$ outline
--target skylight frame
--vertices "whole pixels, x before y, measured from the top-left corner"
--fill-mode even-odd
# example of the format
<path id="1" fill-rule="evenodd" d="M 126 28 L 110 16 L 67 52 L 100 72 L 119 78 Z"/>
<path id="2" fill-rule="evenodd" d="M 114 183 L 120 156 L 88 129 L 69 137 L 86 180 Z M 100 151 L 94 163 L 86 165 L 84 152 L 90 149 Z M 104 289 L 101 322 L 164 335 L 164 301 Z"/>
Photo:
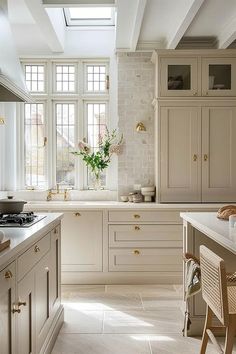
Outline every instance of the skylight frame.
<path id="1" fill-rule="evenodd" d="M 97 27 L 95 26 L 102 27 L 108 27 L 115 26 L 115 9 L 114 7 L 110 7 L 111 9 L 111 18 L 107 18 L 99 19 L 95 18 L 75 19 L 70 17 L 70 13 L 69 8 L 63 8 L 64 15 L 65 19 L 66 26 L 69 27 L 88 27 L 92 26 Z M 97 7 L 99 6 L 95 6 L 93 7 Z"/>

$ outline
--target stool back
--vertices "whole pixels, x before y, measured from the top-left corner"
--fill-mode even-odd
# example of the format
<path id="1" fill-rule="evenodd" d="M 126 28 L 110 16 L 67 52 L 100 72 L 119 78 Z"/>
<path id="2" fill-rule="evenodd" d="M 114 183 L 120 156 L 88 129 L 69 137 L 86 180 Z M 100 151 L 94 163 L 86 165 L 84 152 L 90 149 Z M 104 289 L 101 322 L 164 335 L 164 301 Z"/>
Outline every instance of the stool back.
<path id="1" fill-rule="evenodd" d="M 201 270 L 202 292 L 202 296 L 207 304 L 223 325 L 228 325 L 229 319 L 229 314 L 227 292 L 226 273 L 224 260 L 210 250 L 206 247 L 202 245 L 200 247 L 200 262 Z"/>

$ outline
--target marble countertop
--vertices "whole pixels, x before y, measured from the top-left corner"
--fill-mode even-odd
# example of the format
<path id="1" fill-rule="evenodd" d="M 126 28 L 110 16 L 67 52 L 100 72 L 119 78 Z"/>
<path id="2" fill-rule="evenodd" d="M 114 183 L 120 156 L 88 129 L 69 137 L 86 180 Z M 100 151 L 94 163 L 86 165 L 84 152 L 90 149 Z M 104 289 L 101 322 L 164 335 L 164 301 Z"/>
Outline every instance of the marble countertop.
<path id="1" fill-rule="evenodd" d="M 195 228 L 219 244 L 233 253 L 236 254 L 236 228 L 231 228 L 228 221 L 218 219 L 215 212 L 192 212 L 188 213 L 180 213 L 180 215 L 183 219 L 191 224 Z"/>
<path id="2" fill-rule="evenodd" d="M 16 256 L 20 252 L 24 251 L 27 247 L 35 242 L 49 230 L 49 227 L 52 228 L 57 225 L 64 215 L 60 213 L 48 213 L 46 217 L 41 220 L 30 227 L 21 228 L 15 227 L 0 227 L 0 230 L 4 232 L 6 238 L 9 238 L 11 241 L 10 247 L 9 247 L 0 253 L 0 269 L 8 262 L 9 262 L 11 258 Z"/>
<path id="3" fill-rule="evenodd" d="M 186 211 L 194 209 L 207 209 L 205 210 L 214 209 L 222 208 L 222 204 L 201 204 L 197 203 L 191 204 L 171 204 L 149 203 L 135 203 L 129 202 L 107 201 L 47 201 L 29 201 L 25 206 L 24 210 L 64 210 L 87 209 L 155 209 L 160 210 L 164 209 L 169 210 L 184 210 Z"/>

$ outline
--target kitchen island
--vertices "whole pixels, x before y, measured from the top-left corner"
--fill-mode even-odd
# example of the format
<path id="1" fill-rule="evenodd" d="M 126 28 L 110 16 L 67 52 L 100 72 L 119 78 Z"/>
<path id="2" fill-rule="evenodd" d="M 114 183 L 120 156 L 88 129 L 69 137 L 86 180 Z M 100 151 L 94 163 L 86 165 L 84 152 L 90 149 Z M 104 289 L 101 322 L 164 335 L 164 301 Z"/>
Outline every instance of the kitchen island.
<path id="1" fill-rule="evenodd" d="M 46 214 L 43 219 L 29 227 L 1 227 L 0 229 L 11 242 L 10 247 L 0 253 L 0 331 L 1 353 L 23 354 L 28 353 L 51 353 L 52 348 L 63 321 L 63 308 L 61 304 L 60 287 L 60 257 L 61 249 L 60 234 L 62 214 L 56 213 Z"/>
<path id="2" fill-rule="evenodd" d="M 199 257 L 199 249 L 200 245 L 204 245 L 220 256 L 225 260 L 227 272 L 236 272 L 236 228 L 230 228 L 228 221 L 218 219 L 215 212 L 191 212 L 189 213 L 181 213 L 180 215 L 183 219 L 183 253 L 188 252 L 198 257 Z M 202 333 L 205 317 L 205 304 L 200 293 L 197 295 L 189 299 L 189 308 L 191 324 L 190 329 L 188 332 L 189 335 L 199 335 Z"/>

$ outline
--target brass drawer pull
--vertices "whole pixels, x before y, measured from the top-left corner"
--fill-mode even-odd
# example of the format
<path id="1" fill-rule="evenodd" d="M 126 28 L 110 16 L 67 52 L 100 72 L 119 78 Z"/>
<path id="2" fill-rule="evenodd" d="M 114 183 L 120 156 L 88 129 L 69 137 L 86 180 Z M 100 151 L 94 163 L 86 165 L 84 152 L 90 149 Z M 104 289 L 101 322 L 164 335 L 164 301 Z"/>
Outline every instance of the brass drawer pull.
<path id="1" fill-rule="evenodd" d="M 9 279 L 13 277 L 13 275 L 11 271 L 9 270 L 7 272 L 6 270 L 4 277 L 6 278 L 4 279 Z"/>
<path id="2" fill-rule="evenodd" d="M 56 233 L 57 235 L 58 231 L 55 227 L 54 232 L 55 235 Z"/>
<path id="3" fill-rule="evenodd" d="M 197 161 L 197 155 L 195 153 L 193 156 L 193 161 Z"/>
<path id="4" fill-rule="evenodd" d="M 140 217 L 140 215 L 136 214 L 134 214 L 134 218 L 139 219 Z"/>
<path id="5" fill-rule="evenodd" d="M 35 253 L 36 253 L 40 252 L 40 248 L 36 245 L 34 249 Z"/>
<path id="6" fill-rule="evenodd" d="M 136 250 L 133 251 L 134 255 L 140 255 L 140 251 L 136 249 Z"/>
<path id="7" fill-rule="evenodd" d="M 21 310 L 19 309 L 13 308 L 12 312 L 13 314 L 16 313 L 21 313 Z"/>
<path id="8" fill-rule="evenodd" d="M 208 159 L 208 155 L 206 154 L 204 154 L 204 161 L 207 161 Z"/>
<path id="9" fill-rule="evenodd" d="M 22 306 L 26 306 L 26 302 L 23 302 L 19 301 L 18 303 L 18 307 Z"/>
<path id="10" fill-rule="evenodd" d="M 82 215 L 78 212 L 77 211 L 74 215 L 77 217 L 81 216 Z"/>
<path id="11" fill-rule="evenodd" d="M 138 226 L 136 226 L 134 227 L 135 231 L 139 231 L 140 229 L 140 227 Z"/>

